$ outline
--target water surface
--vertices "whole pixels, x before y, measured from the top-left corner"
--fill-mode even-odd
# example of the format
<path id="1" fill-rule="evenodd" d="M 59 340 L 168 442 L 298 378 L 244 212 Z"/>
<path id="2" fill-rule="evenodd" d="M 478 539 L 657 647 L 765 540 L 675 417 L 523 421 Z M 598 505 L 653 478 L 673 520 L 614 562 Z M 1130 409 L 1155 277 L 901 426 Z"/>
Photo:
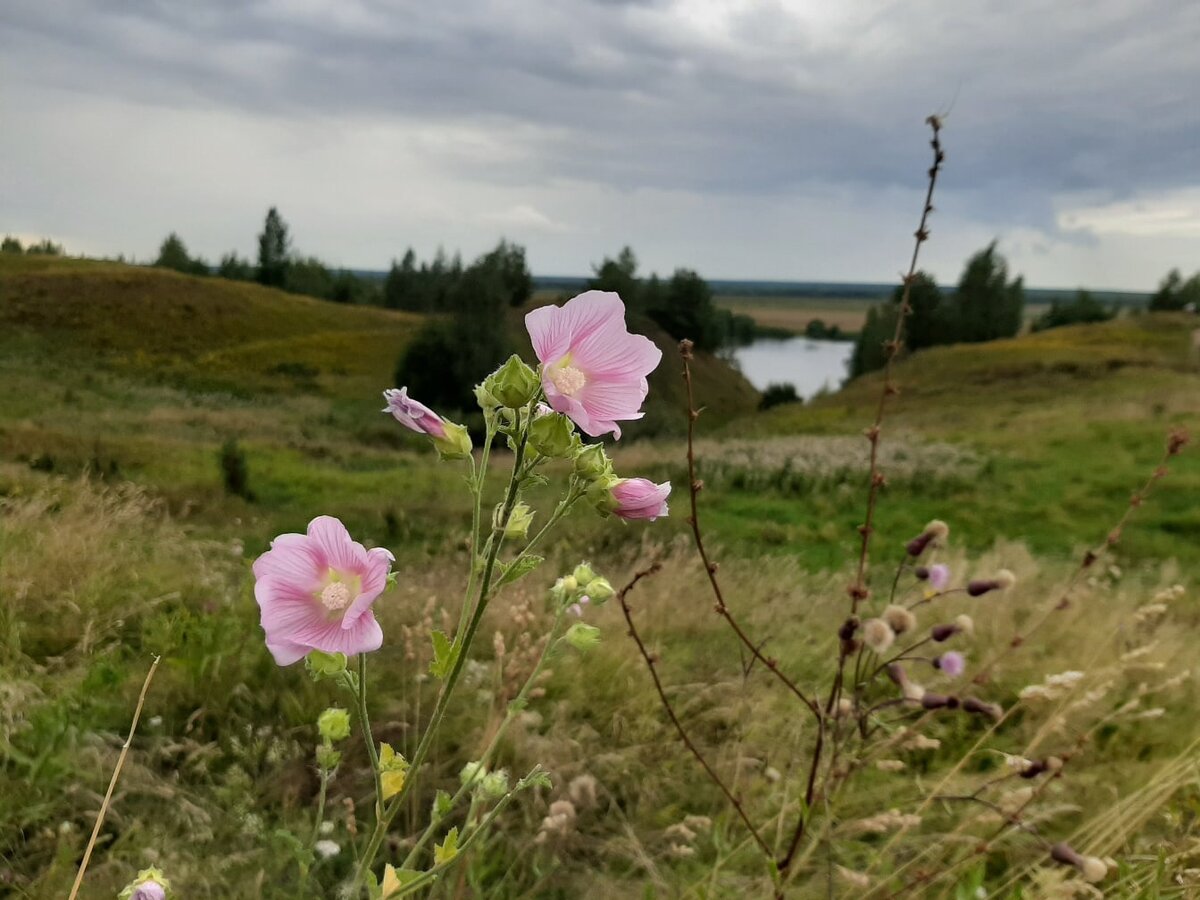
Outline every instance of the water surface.
<path id="1" fill-rule="evenodd" d="M 853 350 L 853 341 L 816 340 L 805 337 L 794 337 L 785 339 L 760 339 L 735 351 L 733 355 L 742 372 L 755 387 L 761 390 L 773 383 L 789 383 L 794 386 L 798 395 L 806 401 L 823 389 L 836 390 L 847 376 L 847 365 Z"/>

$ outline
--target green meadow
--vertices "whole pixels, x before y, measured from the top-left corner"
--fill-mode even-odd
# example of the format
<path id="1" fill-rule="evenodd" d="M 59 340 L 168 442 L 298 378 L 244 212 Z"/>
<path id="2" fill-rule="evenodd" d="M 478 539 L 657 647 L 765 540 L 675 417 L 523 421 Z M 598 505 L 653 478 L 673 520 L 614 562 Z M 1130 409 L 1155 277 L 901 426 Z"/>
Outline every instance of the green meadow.
<path id="1" fill-rule="evenodd" d="M 101 262 L 0 255 L 0 896 L 66 896 L 152 655 L 163 657 L 82 894 L 110 898 L 143 866 L 161 865 L 184 897 L 297 897 L 295 836 L 312 830 L 314 720 L 336 697 L 298 668 L 279 670 L 262 644 L 249 566 L 277 533 L 302 530 L 315 514 L 338 515 L 357 539 L 396 553 L 398 584 L 375 605 L 385 632 L 371 704 L 378 735 L 403 750 L 431 703 L 429 631 L 457 620 L 467 554 L 461 538 L 471 515 L 462 472 L 379 411 L 399 355 L 423 319 L 415 314 L 317 301 L 247 284 Z M 1010 568 L 1019 580 L 1010 598 L 972 600 L 981 645 L 1005 640 L 1053 602 L 1086 548 L 1099 545 L 1160 461 L 1171 428 L 1200 429 L 1199 317 L 1145 313 L 983 344 L 932 348 L 901 360 L 883 428 L 882 468 L 888 479 L 876 516 L 870 583 L 884 592 L 908 541 L 935 517 L 952 527 L 946 560 L 959 575 Z M 541 689 L 501 748 L 502 763 L 518 773 L 540 761 L 556 786 L 520 797 L 503 822 L 430 896 L 581 897 L 771 896 L 740 825 L 670 731 L 615 603 L 591 616 L 604 638 L 594 651 L 554 659 Z M 634 323 L 664 348 L 645 417 L 612 452 L 617 471 L 674 483 L 670 519 L 626 525 L 579 508 L 547 549 L 544 566 L 500 596 L 488 617 L 483 661 L 450 717 L 431 763 L 432 780 L 450 784 L 503 712 L 523 656 L 547 617 L 545 593 L 555 576 L 588 559 L 617 586 L 653 560 L 664 569 L 634 593 L 640 623 L 690 727 L 749 803 L 767 811 L 796 801 L 780 794 L 811 736 L 762 672 L 748 671 L 717 615 L 689 543 L 684 394 L 674 343 L 651 325 Z M 869 375 L 816 402 L 757 411 L 757 393 L 718 357 L 696 359 L 702 525 L 737 609 L 799 681 L 818 685 L 833 663 L 866 500 L 867 428 L 880 398 L 882 377 Z M 1103 672 L 1122 703 L 1195 664 L 1194 637 L 1200 618 L 1200 451 L 1178 456 L 1067 609 L 997 672 L 992 689 L 1006 699 L 1053 671 Z M 1200 696 L 1184 679 L 1144 719 L 1116 718 L 1092 735 L 1037 825 L 1121 862 L 1104 888 L 1115 896 L 1182 896 L 1200 863 L 1200 783 L 1193 765 Z M 1057 883 L 1022 832 L 977 856 L 942 804 L 901 852 L 835 857 L 819 843 L 788 896 L 834 896 L 833 864 L 875 873 L 916 872 L 932 846 L 964 849 L 926 896 L 965 897 L 985 880 L 1001 896 L 1042 896 Z M 838 821 L 861 819 L 921 796 L 917 782 L 945 778 L 977 736 L 958 718 L 937 732 L 942 746 L 900 776 L 870 769 L 839 800 Z M 352 740 L 330 791 L 331 839 L 343 843 L 369 818 L 370 777 L 364 748 Z M 572 832 L 535 842 L 548 805 L 586 775 Z M 1014 748 L 1073 743 L 1023 715 L 1000 735 Z M 227 492 L 219 459 L 231 445 L 246 465 L 244 497 Z M 337 855 L 319 864 L 311 897 L 344 876 L 354 861 Z M 398 828 L 392 855 L 399 853 L 432 798 L 421 795 Z M 1121 655 L 1149 644 L 1157 670 L 1110 669 Z M 1178 584 L 1183 591 L 1151 625 L 1138 611 Z M 966 775 L 996 763 L 972 756 Z"/>

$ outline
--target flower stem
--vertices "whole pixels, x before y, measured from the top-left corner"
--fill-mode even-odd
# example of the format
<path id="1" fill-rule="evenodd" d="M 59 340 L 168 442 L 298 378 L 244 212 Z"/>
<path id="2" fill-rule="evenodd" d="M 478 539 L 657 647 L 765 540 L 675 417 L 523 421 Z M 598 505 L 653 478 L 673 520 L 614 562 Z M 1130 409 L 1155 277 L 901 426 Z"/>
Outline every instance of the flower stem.
<path id="1" fill-rule="evenodd" d="M 430 719 L 410 763 L 411 775 L 388 807 L 382 811 L 352 882 L 352 895 L 361 888 L 382 843 L 387 826 L 400 808 L 414 781 L 416 776 L 428 753 L 465 664 L 467 655 L 491 596 L 493 575 L 505 528 L 515 505 L 521 482 L 528 437 L 528 423 L 520 433 L 508 487 L 500 518 L 494 525 L 476 604 L 460 641 L 456 638 L 454 645 L 454 662 L 440 692 Z M 380 780 L 377 759 L 372 758 L 376 769 L 377 785 Z M 381 787 L 376 795 L 382 799 Z M 485 475 L 481 471 L 480 484 Z M 476 561 L 472 558 L 472 572 Z"/>

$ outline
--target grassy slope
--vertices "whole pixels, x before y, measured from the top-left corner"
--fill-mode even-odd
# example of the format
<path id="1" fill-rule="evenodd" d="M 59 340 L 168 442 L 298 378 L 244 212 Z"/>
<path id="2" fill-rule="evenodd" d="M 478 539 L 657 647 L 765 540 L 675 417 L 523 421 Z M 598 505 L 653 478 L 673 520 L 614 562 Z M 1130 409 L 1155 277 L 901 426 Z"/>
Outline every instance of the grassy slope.
<path id="1" fill-rule="evenodd" d="M 983 547 L 997 534 L 1027 540 L 1037 552 L 1067 553 L 1074 542 L 1098 539 L 1158 462 L 1169 427 L 1200 427 L 1200 364 L 1191 351 L 1191 330 L 1200 326 L 1195 318 L 1146 315 L 1099 325 L 1068 328 L 982 345 L 960 345 L 919 352 L 896 366 L 900 393 L 889 403 L 884 439 L 913 438 L 951 442 L 977 453 L 984 463 L 976 476 L 941 478 L 938 471 L 891 486 L 880 509 L 881 530 L 896 539 L 922 519 L 939 516 L 953 522 L 969 547 Z M 805 494 L 804 499 L 730 497 L 717 514 L 727 533 L 751 539 L 777 535 L 784 545 L 806 540 L 827 547 L 829 560 L 862 514 L 857 494 L 849 505 L 838 487 L 826 486 Z M 1177 461 L 1172 476 L 1138 515 L 1139 526 L 1129 531 L 1124 551 L 1132 555 L 1162 557 L 1194 554 L 1200 536 L 1200 510 L 1193 500 L 1200 489 L 1200 462 L 1194 453 Z M 840 392 L 805 406 L 780 407 L 737 429 L 738 435 L 855 434 L 871 421 L 883 382 L 878 375 L 859 379 Z M 834 529 L 820 529 L 820 522 L 838 523 Z"/>
<path id="2" fill-rule="evenodd" d="M 420 316 L 375 308 L 342 306 L 241 283 L 111 263 L 0 255 L 0 460 L 17 460 L 68 474 L 87 468 L 148 486 L 176 511 L 219 528 L 231 517 L 244 521 L 248 542 L 301 526 L 316 508 L 334 512 L 380 541 L 437 544 L 467 516 L 456 475 L 429 464 L 425 442 L 379 414 L 379 390 L 391 384 L 395 360 L 422 321 Z M 666 363 L 651 376 L 652 391 L 645 419 L 626 428 L 629 437 L 682 429 L 682 386 L 677 376 L 675 342 L 650 322 L 638 326 L 662 346 Z M 712 356 L 697 359 L 696 378 L 713 410 L 713 427 L 756 408 L 758 395 L 746 380 Z M 223 497 L 215 454 L 222 443 L 233 436 L 246 451 L 256 504 Z M 516 342 L 527 341 L 518 310 L 510 322 Z"/>
<path id="3" fill-rule="evenodd" d="M 279 671 L 262 650 L 246 570 L 269 536 L 325 511 L 345 517 L 356 534 L 399 551 L 402 584 L 380 604 L 389 646 L 371 663 L 387 676 L 375 698 L 381 737 L 402 744 L 419 668 L 403 659 L 399 625 L 420 626 L 425 602 L 457 592 L 461 558 L 440 538 L 462 519 L 460 469 L 431 464 L 429 451 L 378 415 L 376 397 L 396 353 L 320 355 L 379 331 L 402 344 L 415 321 L 399 314 L 333 306 L 239 285 L 109 265 L 0 259 L 0 509 L 0 713 L 1 781 L 0 857 L 19 860 L 17 876 L 29 896 L 63 895 L 95 805 L 80 787 L 103 788 L 115 747 L 96 737 L 123 730 L 150 651 L 166 654 L 152 703 L 162 722 L 139 737 L 93 881 L 96 896 L 115 891 L 154 847 L 191 896 L 224 895 L 288 867 L 286 850 L 242 816 L 254 807 L 299 832 L 308 829 L 313 787 L 306 775 L 311 718 L 330 698 L 296 670 Z M 1051 558 L 1108 529 L 1135 482 L 1152 466 L 1167 425 L 1200 419 L 1200 379 L 1186 349 L 1194 320 L 1146 318 L 977 347 L 944 348 L 915 356 L 896 373 L 903 390 L 886 424 L 892 481 L 879 511 L 879 560 L 935 514 L 952 522 L 955 573 L 969 572 L 963 548 L 989 551 L 971 567 L 1012 566 L 1022 579 L 1021 600 L 986 618 L 998 635 L 1052 592 L 1066 565 Z M 703 445 L 705 515 L 734 602 L 788 665 L 815 679 L 828 657 L 829 629 L 842 607 L 843 568 L 862 512 L 862 472 L 845 443 L 870 420 L 880 383 L 867 378 L 833 398 L 728 424 L 720 406 L 703 418 L 722 433 Z M 707 882 L 711 851 L 688 865 L 669 862 L 661 830 L 687 813 L 716 813 L 721 807 L 667 732 L 611 606 L 594 613 L 607 638 L 596 657 L 556 661 L 542 729 L 522 730 L 504 753 L 515 771 L 537 758 L 565 779 L 585 770 L 598 776 L 607 796 L 561 864 L 526 847 L 545 807 L 531 800 L 518 824 L 479 862 L 520 860 L 522 886 L 551 868 L 545 896 L 645 896 L 648 857 L 669 886 Z M 734 649 L 714 618 L 696 565 L 673 555 L 667 572 L 638 593 L 639 609 L 672 684 L 717 683 L 685 711 L 718 762 L 775 752 L 767 728 L 788 718 L 782 711 L 733 726 L 750 696 Z M 1195 454 L 1182 458 L 1121 549 L 1140 564 L 1117 587 L 1089 586 L 1120 630 L 1118 613 L 1143 600 L 1166 579 L 1194 580 L 1200 470 Z M 551 548 L 552 561 L 590 555 L 619 581 L 631 556 L 684 530 L 681 496 L 671 520 L 646 528 L 572 516 L 572 542 Z M 1135 780 L 1188 733 L 1176 718 L 1122 729 L 1116 750 L 1122 782 Z M 1117 653 L 1126 647 L 1076 638 L 1096 624 L 1071 619 L 1054 632 L 1049 661 L 1027 655 L 999 688 L 1009 691 L 1047 672 L 1081 665 L 1074 651 Z M 49 457 L 66 473 L 85 463 L 148 486 L 176 515 L 164 518 L 155 500 L 49 477 L 18 463 Z M 213 454 L 229 434 L 243 439 L 258 502 L 223 498 Z M 681 482 L 682 443 L 674 437 L 622 450 L 618 464 Z M 678 366 L 669 345 L 655 383 L 664 418 L 679 396 Z M 350 747 L 337 797 L 366 795 L 361 748 Z M 472 746 L 480 714 L 464 703 L 446 744 Z M 1072 785 L 1107 803 L 1118 771 L 1099 769 Z M 874 811 L 880 791 L 896 798 L 896 782 L 875 781 L 848 805 L 851 815 Z M 712 393 L 727 386 L 715 364 L 698 373 L 700 403 L 713 407 Z M 766 461 L 738 463 L 734 450 L 747 436 L 763 447 Z M 225 311 L 210 324 L 175 314 L 181 297 L 198 309 Z M 775 712 L 779 693 L 753 681 L 755 708 Z M 762 885 L 729 880 L 714 895 L 759 895 Z M 451 783 L 462 759 L 443 749 L 436 771 Z M 508 596 L 493 623 L 517 645 Z M 1171 634 L 1172 665 L 1182 658 L 1188 616 Z M 928 448 L 930 440 L 968 448 L 967 462 Z M 531 577 L 513 593 L 535 603 L 543 585 Z M 271 371 L 279 360 L 313 366 L 317 374 Z M 285 354 L 265 355 L 258 340 L 291 342 Z M 741 834 L 722 820 L 717 831 L 725 847 Z M 1040 555 L 1000 542 L 995 537 L 1024 538 Z M 746 791 L 759 797 L 772 788 L 759 778 Z M 1178 569 L 1153 562 L 1179 556 Z"/>

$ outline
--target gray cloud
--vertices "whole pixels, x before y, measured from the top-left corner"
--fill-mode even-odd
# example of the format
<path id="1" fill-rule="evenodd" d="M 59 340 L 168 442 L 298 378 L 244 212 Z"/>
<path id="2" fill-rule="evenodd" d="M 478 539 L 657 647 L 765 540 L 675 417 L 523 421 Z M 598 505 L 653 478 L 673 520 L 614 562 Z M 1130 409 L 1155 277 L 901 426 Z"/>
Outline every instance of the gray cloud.
<path id="1" fill-rule="evenodd" d="M 385 2 L 381 0 L 278 0 L 181 3 L 12 0 L 0 10 L 0 56 L 7 91 L 124 106 L 123 125 L 151 128 L 167 114 L 183 128 L 217 114 L 250 154 L 264 151 L 237 122 L 268 123 L 305 141 L 340 143 L 352 168 L 361 149 L 351 138 L 381 127 L 436 169 L 442 184 L 495 188 L 497 208 L 470 216 L 473 223 L 552 223 L 572 248 L 558 265 L 578 266 L 584 240 L 608 240 L 571 220 L 569 196 L 637 193 L 661 191 L 706 197 L 714 214 L 751 207 L 763 214 L 785 197 L 823 207 L 832 193 L 868 219 L 883 192 L 919 187 L 927 156 L 921 119 L 929 112 L 950 110 L 947 135 L 950 159 L 940 208 L 953 211 L 971 234 L 1034 228 L 1047 234 L 1035 256 L 1052 271 L 1056 243 L 1086 244 L 1058 227 L 1062 198 L 1088 196 L 1090 205 L 1195 186 L 1200 129 L 1193 89 L 1200 79 L 1200 6 L 1184 0 L 1102 1 L 1082 7 L 1033 0 L 827 4 L 798 2 L 461 0 L 451 3 Z M 725 240 L 777 240 L 753 232 L 724 235 Z M 29 144 L 49 139 L 34 130 Z M 593 246 L 591 259 L 611 248 Z"/>

